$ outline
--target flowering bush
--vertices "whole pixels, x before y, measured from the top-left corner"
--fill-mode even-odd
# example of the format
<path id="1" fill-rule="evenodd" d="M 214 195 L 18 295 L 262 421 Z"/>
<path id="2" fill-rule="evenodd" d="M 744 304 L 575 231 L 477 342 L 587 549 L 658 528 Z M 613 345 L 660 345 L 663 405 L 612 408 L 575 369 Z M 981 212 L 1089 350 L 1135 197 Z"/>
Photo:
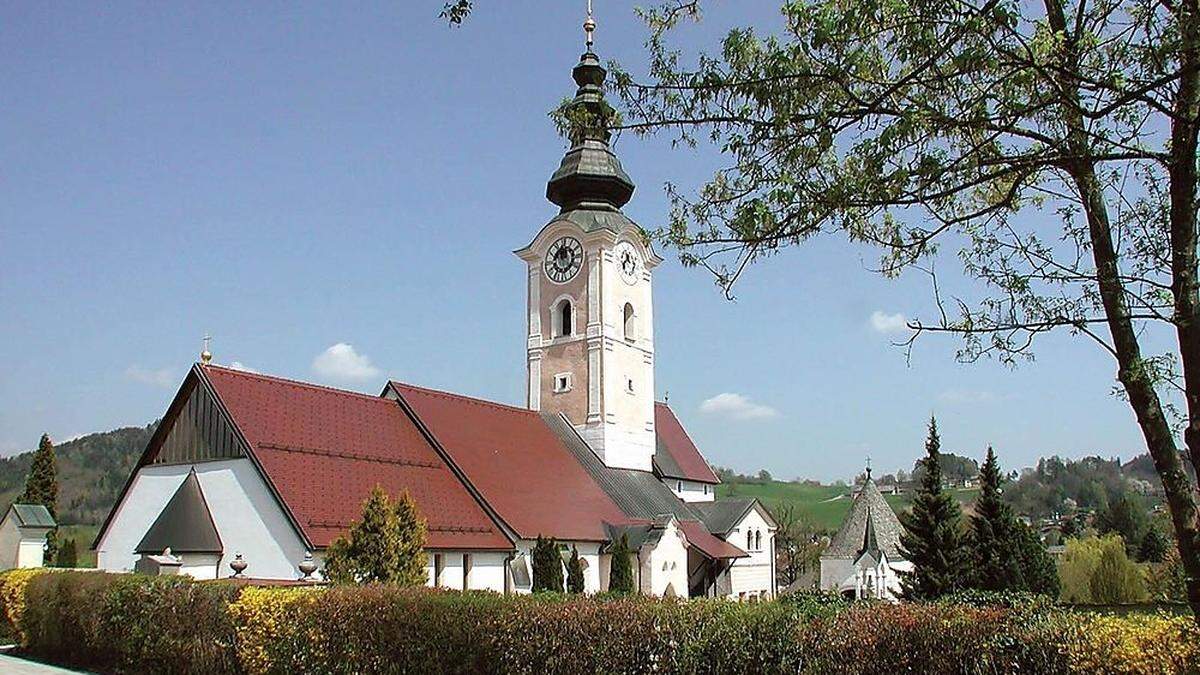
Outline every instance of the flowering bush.
<path id="1" fill-rule="evenodd" d="M 25 605 L 25 588 L 34 577 L 46 572 L 48 568 L 26 568 L 8 570 L 0 574 L 0 632 L 7 638 L 16 639 L 19 643 L 24 643 L 24 637 L 20 631 L 20 618 L 24 611 Z"/>
<path id="2" fill-rule="evenodd" d="M 27 637 L 27 648 L 38 655 L 104 671 L 187 673 L 369 673 L 392 672 L 449 673 L 804 673 L 862 675 L 907 672 L 993 675 L 1007 673 L 1085 673 L 1144 674 L 1200 672 L 1200 629 L 1191 617 L 1090 615 L 1052 607 L 1034 598 L 963 597 L 958 603 L 910 604 L 851 604 L 810 599 L 744 604 L 721 600 L 655 600 L 636 596 L 599 598 L 570 595 L 508 596 L 383 585 L 291 588 L 240 587 L 228 582 L 193 582 L 184 578 L 66 572 L 32 577 L 16 594 L 16 579 L 0 576 L 0 597 Z"/>

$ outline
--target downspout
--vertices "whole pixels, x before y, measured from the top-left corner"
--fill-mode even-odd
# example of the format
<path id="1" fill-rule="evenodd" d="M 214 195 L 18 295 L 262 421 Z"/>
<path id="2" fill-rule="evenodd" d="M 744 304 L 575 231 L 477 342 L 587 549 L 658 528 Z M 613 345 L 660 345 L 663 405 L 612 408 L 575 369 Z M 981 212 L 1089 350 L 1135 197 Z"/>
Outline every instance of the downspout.
<path id="1" fill-rule="evenodd" d="M 776 547 L 774 534 L 771 534 L 770 545 L 770 594 L 771 598 L 775 598 L 777 594 L 776 559 Z"/>
<path id="2" fill-rule="evenodd" d="M 642 587 L 642 572 L 641 568 L 642 564 L 641 553 L 641 548 L 639 548 L 636 554 L 637 563 L 638 591 L 638 595 L 643 594 Z"/>

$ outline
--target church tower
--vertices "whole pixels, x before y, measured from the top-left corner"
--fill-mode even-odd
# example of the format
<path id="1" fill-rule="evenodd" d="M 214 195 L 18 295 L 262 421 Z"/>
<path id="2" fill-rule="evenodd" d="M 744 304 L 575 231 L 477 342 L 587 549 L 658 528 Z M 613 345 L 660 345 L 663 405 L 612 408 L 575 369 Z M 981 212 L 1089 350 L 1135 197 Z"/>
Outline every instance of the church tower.
<path id="1" fill-rule="evenodd" d="M 574 100 L 568 105 L 571 146 L 547 184 L 546 197 L 561 210 L 518 255 L 528 266 L 527 404 L 530 409 L 564 414 L 608 466 L 650 471 L 656 443 L 654 423 L 654 341 L 652 302 L 652 270 L 662 261 L 651 248 L 643 230 L 620 211 L 633 195 L 634 185 L 609 146 L 611 134 L 607 126 L 612 110 L 602 94 L 606 72 L 592 48 L 593 21 L 590 14 L 586 23 L 587 49 L 571 73 L 578 87 Z"/>

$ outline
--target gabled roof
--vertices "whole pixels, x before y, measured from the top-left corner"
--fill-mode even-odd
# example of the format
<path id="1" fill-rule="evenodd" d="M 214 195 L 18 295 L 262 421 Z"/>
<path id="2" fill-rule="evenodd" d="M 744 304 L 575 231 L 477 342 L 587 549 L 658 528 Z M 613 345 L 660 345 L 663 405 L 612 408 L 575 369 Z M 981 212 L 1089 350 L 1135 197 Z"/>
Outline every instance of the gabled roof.
<path id="1" fill-rule="evenodd" d="M 656 451 L 653 460 L 655 470 L 660 476 L 717 485 L 720 481 L 698 450 L 667 403 L 655 402 Z"/>
<path id="2" fill-rule="evenodd" d="M 135 548 L 135 553 L 160 554 L 169 547 L 173 553 L 200 553 L 219 554 L 223 552 L 223 547 L 194 469 L 189 473 Z"/>
<path id="3" fill-rule="evenodd" d="M 582 541 L 603 541 L 607 539 L 604 523 L 622 523 L 628 520 L 618 507 L 593 480 L 538 412 L 391 381 L 389 387 L 411 411 L 435 441 L 506 524 L 522 538 L 534 538 L 539 535 Z"/>
<path id="4" fill-rule="evenodd" d="M 8 510 L 13 514 L 19 527 L 43 528 L 52 528 L 57 525 L 47 508 L 40 504 L 23 504 L 13 503 Z"/>
<path id="5" fill-rule="evenodd" d="M 702 523 L 695 521 L 680 521 L 679 526 L 683 532 L 689 544 L 711 559 L 724 559 L 748 557 L 747 553 L 740 548 L 711 534 Z"/>
<path id="6" fill-rule="evenodd" d="M 722 536 L 726 535 L 741 522 L 749 511 L 757 509 L 770 526 L 776 526 L 775 521 L 756 498 L 725 498 L 712 502 L 693 502 L 688 505 L 697 514 L 712 533 Z"/>
<path id="7" fill-rule="evenodd" d="M 397 402 L 363 394 L 207 365 L 202 370 L 252 449 L 252 454 L 309 541 L 316 547 L 326 547 L 361 516 L 361 504 L 377 484 L 394 497 L 408 491 L 428 525 L 428 548 L 485 549 L 512 549 L 512 542 L 460 480 Z"/>
<path id="8" fill-rule="evenodd" d="M 897 517 L 888 504 L 872 479 L 867 479 L 838 531 L 832 539 L 830 545 L 821 557 L 856 560 L 867 539 L 869 528 L 878 547 L 891 561 L 902 560 L 899 541 L 902 527 Z"/>

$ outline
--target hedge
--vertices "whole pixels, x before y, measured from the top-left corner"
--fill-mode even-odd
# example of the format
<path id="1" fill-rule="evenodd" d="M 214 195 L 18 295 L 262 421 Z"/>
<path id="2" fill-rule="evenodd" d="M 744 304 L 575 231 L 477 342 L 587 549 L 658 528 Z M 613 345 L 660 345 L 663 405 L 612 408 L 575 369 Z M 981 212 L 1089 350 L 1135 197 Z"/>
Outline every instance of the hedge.
<path id="1" fill-rule="evenodd" d="M 860 603 L 814 598 L 747 604 L 707 599 L 684 601 L 556 595 L 507 597 L 491 593 L 369 586 L 271 588 L 243 587 L 227 582 L 195 582 L 182 578 L 66 572 L 32 576 L 20 592 L 23 608 L 15 613 L 25 649 L 37 656 L 100 671 L 187 673 L 581 673 L 838 673 L 866 675 L 900 672 L 984 674 L 1015 673 L 1200 673 L 1200 630 L 1190 617 L 1142 616 L 1124 618 L 1073 613 L 1038 602 L 965 597 L 954 603 L 914 604 Z M 9 599 L 17 585 L 0 575 L 0 598 L 7 613 L 20 606 Z"/>

